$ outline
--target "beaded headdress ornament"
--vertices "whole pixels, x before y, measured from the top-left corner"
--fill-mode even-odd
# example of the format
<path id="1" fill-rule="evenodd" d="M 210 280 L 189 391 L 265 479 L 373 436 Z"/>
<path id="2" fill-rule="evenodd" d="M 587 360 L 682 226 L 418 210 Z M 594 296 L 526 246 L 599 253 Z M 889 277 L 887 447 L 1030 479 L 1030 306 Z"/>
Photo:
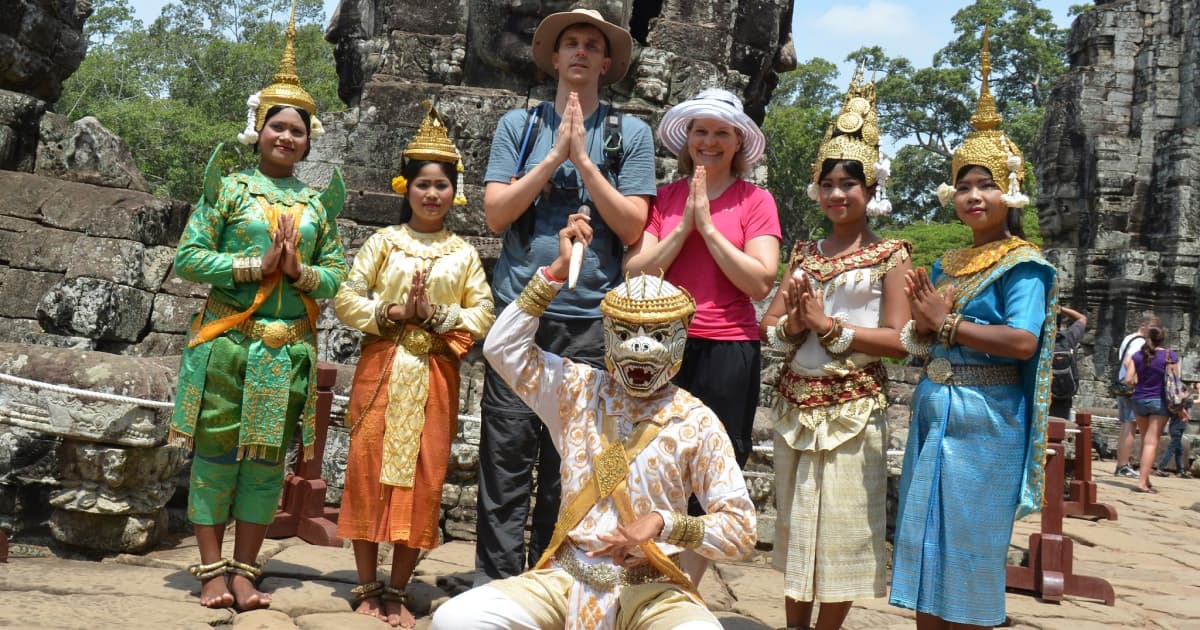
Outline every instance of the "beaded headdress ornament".
<path id="1" fill-rule="evenodd" d="M 324 134 L 324 128 L 316 116 L 317 108 L 315 101 L 301 86 L 297 73 L 294 49 L 296 4 L 293 0 L 289 24 L 286 30 L 286 42 L 282 60 L 271 84 L 262 90 L 251 95 L 247 101 L 247 117 L 246 128 L 237 136 L 240 143 L 249 145 L 257 143 L 259 137 L 258 130 L 264 125 L 267 112 L 273 107 L 278 105 L 294 107 L 305 110 L 310 116 L 310 137 L 316 137 Z"/>
<path id="2" fill-rule="evenodd" d="M 600 306 L 603 317 L 606 366 L 631 396 L 648 397 L 668 383 L 680 369 L 688 328 L 695 311 L 695 302 L 688 292 L 659 277 L 641 275 L 630 279 L 605 294 Z"/>
<path id="3" fill-rule="evenodd" d="M 861 65 L 855 72 L 838 115 L 829 125 L 812 168 L 812 180 L 807 189 L 808 196 L 816 202 L 817 198 L 820 172 L 825 160 L 853 160 L 862 164 L 867 186 L 878 184 L 874 197 L 867 205 L 868 215 L 876 216 L 889 214 L 892 208 L 886 196 L 886 181 L 890 176 L 890 160 L 886 158 L 881 159 L 879 148 L 880 135 L 876 105 L 876 92 L 874 83 L 864 81 L 864 69 Z"/>
<path id="4" fill-rule="evenodd" d="M 1029 202 L 1029 198 L 1021 192 L 1020 183 L 1024 177 L 1024 163 L 1022 151 L 999 128 L 1002 121 L 989 87 L 990 63 L 989 40 L 990 25 L 985 25 L 982 48 L 981 65 L 982 83 L 976 111 L 970 121 L 975 130 L 970 132 L 952 156 L 951 179 L 955 179 L 964 166 L 980 166 L 987 169 L 1004 192 L 1002 198 L 1010 208 L 1024 208 Z M 950 203 L 956 190 L 952 185 L 942 183 L 938 188 L 937 192 L 940 203 L 945 206 Z"/>
<path id="5" fill-rule="evenodd" d="M 454 164 L 457 172 L 456 191 L 453 205 L 464 205 L 468 202 L 464 194 L 463 181 L 464 166 L 459 152 L 450 137 L 449 131 L 440 114 L 434 107 L 431 101 L 426 100 L 421 103 L 427 109 L 427 113 L 415 135 L 403 153 L 403 160 L 426 160 Z M 407 180 L 402 174 L 392 179 L 393 190 L 398 194 L 407 194 Z"/>

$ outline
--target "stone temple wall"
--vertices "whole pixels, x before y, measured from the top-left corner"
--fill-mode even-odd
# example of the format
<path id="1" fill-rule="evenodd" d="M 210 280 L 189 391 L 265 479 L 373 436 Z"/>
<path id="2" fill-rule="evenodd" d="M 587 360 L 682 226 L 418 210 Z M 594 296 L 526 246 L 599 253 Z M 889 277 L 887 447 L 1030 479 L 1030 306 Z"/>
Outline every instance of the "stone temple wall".
<path id="1" fill-rule="evenodd" d="M 1159 314 L 1168 333 L 1168 345 L 1181 353 L 1185 380 L 1200 380 L 1200 319 L 1195 316 L 1200 293 L 1200 73 L 1200 8 L 1194 0 L 1128 0 L 1100 3 L 1076 19 L 1068 41 L 1070 71 L 1055 87 L 1048 105 L 1037 162 L 1039 220 L 1048 252 L 1060 268 L 1060 302 L 1089 314 L 1089 333 L 1084 341 L 1081 364 L 1084 380 L 1076 405 L 1111 407 L 1115 404 L 1106 390 L 1116 370 L 1118 344 L 1137 326 L 1142 311 Z"/>

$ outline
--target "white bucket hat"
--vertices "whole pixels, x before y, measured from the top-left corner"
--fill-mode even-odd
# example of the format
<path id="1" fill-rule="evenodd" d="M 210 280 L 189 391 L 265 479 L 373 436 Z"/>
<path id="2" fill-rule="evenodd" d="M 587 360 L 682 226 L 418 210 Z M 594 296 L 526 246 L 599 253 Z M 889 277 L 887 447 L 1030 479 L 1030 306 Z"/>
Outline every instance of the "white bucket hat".
<path id="1" fill-rule="evenodd" d="M 623 78 L 629 69 L 632 51 L 632 38 L 629 32 L 620 26 L 607 22 L 599 12 L 591 9 L 576 9 L 549 15 L 541 21 L 534 34 L 531 51 L 534 62 L 541 70 L 553 78 L 558 78 L 557 69 L 553 66 L 552 58 L 559 35 L 569 27 L 580 24 L 592 26 L 601 31 L 607 39 L 609 47 L 608 56 L 611 60 L 609 69 L 600 79 L 600 84 L 605 85 L 617 82 Z"/>
<path id="2" fill-rule="evenodd" d="M 748 166 L 756 163 L 763 155 L 765 148 L 765 137 L 753 120 L 744 113 L 741 101 L 737 96 L 726 90 L 718 88 L 710 88 L 702 91 L 693 98 L 676 105 L 666 112 L 658 128 L 658 134 L 661 144 L 677 157 L 686 145 L 689 122 L 696 119 L 708 118 L 720 120 L 733 126 L 742 132 L 742 149 Z"/>

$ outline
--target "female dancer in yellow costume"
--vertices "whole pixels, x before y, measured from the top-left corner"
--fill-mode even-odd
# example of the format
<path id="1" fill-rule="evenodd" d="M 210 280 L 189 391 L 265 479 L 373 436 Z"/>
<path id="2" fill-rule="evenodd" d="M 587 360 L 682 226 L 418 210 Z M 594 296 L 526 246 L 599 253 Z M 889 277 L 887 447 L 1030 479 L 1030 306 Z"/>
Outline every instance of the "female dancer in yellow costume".
<path id="1" fill-rule="evenodd" d="M 438 113 L 433 107 L 403 155 L 402 174 L 392 185 L 403 197 L 401 224 L 376 231 L 356 254 L 350 275 L 335 299 L 336 314 L 345 323 L 365 333 L 347 413 L 352 437 L 337 533 L 353 540 L 359 584 L 353 591 L 359 613 L 382 618 L 393 626 L 412 627 L 416 621 L 405 606 L 405 590 L 421 550 L 438 546 L 441 496 L 458 417 L 459 361 L 494 322 L 494 306 L 477 251 L 445 228 L 445 219 L 453 204 L 462 204 L 461 160 Z M 394 542 L 392 567 L 388 586 L 377 580 L 378 542 Z"/>

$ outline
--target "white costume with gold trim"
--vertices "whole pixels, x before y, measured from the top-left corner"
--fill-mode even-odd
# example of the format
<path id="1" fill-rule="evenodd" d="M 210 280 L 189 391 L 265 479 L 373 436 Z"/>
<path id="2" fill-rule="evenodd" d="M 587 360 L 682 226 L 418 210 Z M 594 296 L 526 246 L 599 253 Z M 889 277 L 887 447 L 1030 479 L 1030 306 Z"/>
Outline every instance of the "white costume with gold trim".
<path id="1" fill-rule="evenodd" d="M 633 433 L 639 422 L 653 422 L 663 426 L 655 439 L 630 462 L 627 483 L 630 502 L 637 517 L 653 512 L 686 514 L 689 495 L 695 494 L 705 509 L 703 538 L 695 552 L 713 560 L 738 560 L 749 554 L 757 540 L 756 515 L 728 437 L 716 415 L 688 392 L 669 384 L 647 397 L 633 397 L 610 373 L 545 352 L 533 343 L 539 319 L 521 309 L 518 301 L 504 309 L 486 340 L 484 352 L 491 365 L 547 426 L 562 460 L 563 509 L 592 481 L 594 460 L 603 452 L 602 428 L 606 416 L 618 426 L 621 440 Z M 653 606 L 641 607 L 646 603 L 659 603 L 671 608 L 671 613 L 658 608 L 657 614 L 677 615 L 678 626 L 719 627 L 714 617 L 691 600 L 680 586 L 659 582 L 600 590 L 569 577 L 555 559 L 550 568 L 499 581 L 476 590 L 495 589 L 521 607 L 537 625 L 569 628 L 611 628 L 640 623 L 629 615 L 656 615 Z M 616 531 L 620 523 L 612 498 L 603 498 L 569 533 L 563 548 L 583 564 L 610 563 L 610 557 L 589 558 L 584 553 L 604 546 L 598 536 Z M 466 621 L 470 627 L 489 627 L 463 610 L 443 612 L 440 608 L 433 627 L 446 627 Z M 536 594 L 564 584 L 570 584 L 563 607 Z M 683 549 L 665 542 L 666 528 L 657 542 L 664 554 L 676 554 Z M 645 564 L 641 552 L 635 548 L 627 565 Z"/>

